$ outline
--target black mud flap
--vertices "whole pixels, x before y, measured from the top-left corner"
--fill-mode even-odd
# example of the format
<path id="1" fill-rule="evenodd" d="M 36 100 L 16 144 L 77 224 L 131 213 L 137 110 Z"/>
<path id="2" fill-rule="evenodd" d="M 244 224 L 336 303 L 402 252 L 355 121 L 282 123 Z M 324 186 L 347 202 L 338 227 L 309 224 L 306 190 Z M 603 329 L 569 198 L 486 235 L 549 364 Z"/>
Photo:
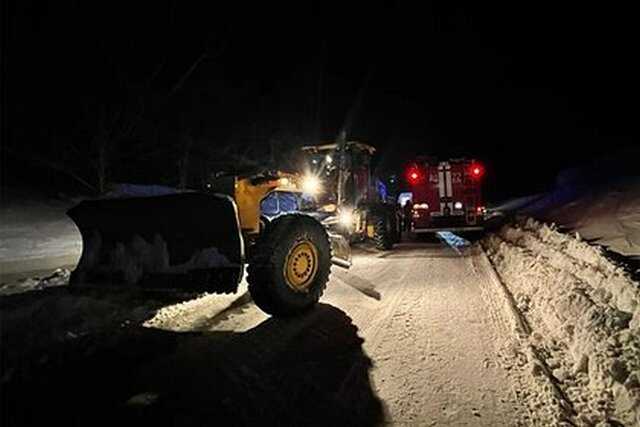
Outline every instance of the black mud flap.
<path id="1" fill-rule="evenodd" d="M 192 192 L 150 197 L 111 199 L 84 201 L 67 212 L 68 216 L 74 221 L 82 236 L 83 248 L 79 264 L 69 279 L 72 285 L 91 284 L 106 282 L 113 284 L 125 283 L 152 288 L 178 288 L 183 290 L 221 292 L 234 292 L 243 275 L 244 251 L 236 204 L 229 196 Z"/>

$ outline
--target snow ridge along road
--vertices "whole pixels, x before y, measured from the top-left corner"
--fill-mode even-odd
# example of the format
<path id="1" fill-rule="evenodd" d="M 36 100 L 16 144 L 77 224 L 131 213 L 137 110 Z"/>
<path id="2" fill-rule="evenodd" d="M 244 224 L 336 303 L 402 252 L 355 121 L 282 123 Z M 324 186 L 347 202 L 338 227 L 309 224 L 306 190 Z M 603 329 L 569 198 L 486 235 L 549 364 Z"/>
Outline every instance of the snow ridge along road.
<path id="1" fill-rule="evenodd" d="M 559 233 L 555 228 L 531 219 L 521 219 L 518 223 L 504 227 L 497 233 L 486 238 L 483 243 L 506 288 L 516 302 L 516 313 L 532 330 L 521 342 L 520 352 L 524 354 L 539 391 L 538 396 L 546 394 L 553 405 L 543 405 L 536 396 L 525 396 L 528 407 L 541 408 L 542 419 L 553 424 L 565 423 L 575 425 L 640 425 L 640 286 L 630 278 L 624 269 L 608 260 L 600 249 L 583 242 L 579 237 Z"/>

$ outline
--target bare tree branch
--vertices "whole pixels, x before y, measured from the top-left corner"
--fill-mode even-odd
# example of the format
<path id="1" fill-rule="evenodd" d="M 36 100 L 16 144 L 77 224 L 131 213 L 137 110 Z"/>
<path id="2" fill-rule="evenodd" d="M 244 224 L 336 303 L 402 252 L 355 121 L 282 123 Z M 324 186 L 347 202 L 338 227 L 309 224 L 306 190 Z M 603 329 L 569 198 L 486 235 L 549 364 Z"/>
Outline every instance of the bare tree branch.
<path id="1" fill-rule="evenodd" d="M 10 148 L 5 146 L 3 149 L 15 156 L 28 161 L 39 164 L 48 168 L 55 171 L 60 172 L 72 178 L 87 188 L 94 192 L 98 191 L 96 187 L 92 185 L 75 173 L 71 171 L 65 166 L 51 160 L 43 158 L 32 153 L 27 156 L 22 155 L 16 151 Z"/>
<path id="2" fill-rule="evenodd" d="M 172 96 L 179 90 L 180 90 L 186 81 L 195 70 L 198 66 L 207 56 L 207 54 L 205 50 L 193 63 L 185 72 L 178 81 L 169 92 L 168 97 Z"/>

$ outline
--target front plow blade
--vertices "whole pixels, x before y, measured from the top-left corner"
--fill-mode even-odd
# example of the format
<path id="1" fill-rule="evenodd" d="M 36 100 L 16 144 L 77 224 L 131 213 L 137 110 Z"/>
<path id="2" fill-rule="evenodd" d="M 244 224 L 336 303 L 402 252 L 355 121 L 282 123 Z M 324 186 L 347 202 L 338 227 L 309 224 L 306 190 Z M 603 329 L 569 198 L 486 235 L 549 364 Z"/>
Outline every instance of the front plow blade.
<path id="1" fill-rule="evenodd" d="M 186 290 L 231 292 L 235 290 L 243 275 L 244 250 L 235 202 L 227 196 L 198 193 L 183 193 L 162 196 L 84 201 L 67 212 L 82 234 L 83 248 L 80 260 L 70 279 L 72 285 L 105 282 L 113 284 L 125 283 L 154 288 L 178 288 Z"/>
<path id="2" fill-rule="evenodd" d="M 328 232 L 331 245 L 332 253 L 332 257 L 331 262 L 335 265 L 345 268 L 350 268 L 352 264 L 352 258 L 351 249 L 349 244 L 345 237 L 339 234 Z"/>

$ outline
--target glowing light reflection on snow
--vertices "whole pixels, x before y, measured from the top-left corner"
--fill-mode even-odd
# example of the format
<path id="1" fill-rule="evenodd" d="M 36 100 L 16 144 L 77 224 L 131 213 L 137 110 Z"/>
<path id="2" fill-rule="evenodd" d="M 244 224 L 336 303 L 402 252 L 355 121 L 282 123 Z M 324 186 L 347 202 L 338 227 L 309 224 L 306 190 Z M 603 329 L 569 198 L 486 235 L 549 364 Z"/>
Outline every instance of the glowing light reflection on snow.
<path id="1" fill-rule="evenodd" d="M 447 244 L 458 253 L 461 254 L 461 250 L 469 246 L 470 246 L 470 242 L 467 240 L 449 231 L 441 231 L 437 233 L 438 237 Z"/>

